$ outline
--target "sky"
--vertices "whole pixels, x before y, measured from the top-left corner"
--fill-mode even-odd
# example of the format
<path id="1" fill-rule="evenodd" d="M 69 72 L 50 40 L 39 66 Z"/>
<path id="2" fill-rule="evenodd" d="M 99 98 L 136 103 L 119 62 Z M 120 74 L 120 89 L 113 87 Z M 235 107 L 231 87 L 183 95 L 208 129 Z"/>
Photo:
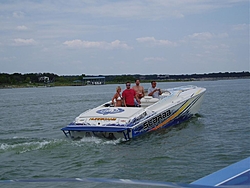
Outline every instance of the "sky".
<path id="1" fill-rule="evenodd" d="M 84 74 L 89 75 L 160 74 L 199 74 L 219 72 L 238 72 L 250 70 L 249 55 L 249 0 L 74 0 L 70 1 L 66 0 L 0 0 L 0 73 L 23 73 L 52 73 L 60 75 L 79 75 Z"/>

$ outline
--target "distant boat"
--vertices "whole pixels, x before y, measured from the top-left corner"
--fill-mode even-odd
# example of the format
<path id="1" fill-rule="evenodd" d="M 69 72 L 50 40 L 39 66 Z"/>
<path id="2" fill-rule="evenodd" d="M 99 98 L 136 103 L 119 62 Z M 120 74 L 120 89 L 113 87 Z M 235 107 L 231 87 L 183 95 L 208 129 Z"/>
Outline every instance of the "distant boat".
<path id="1" fill-rule="evenodd" d="M 99 106 L 93 109 L 91 109 L 81 114 L 71 123 L 67 126 L 61 129 L 66 136 L 74 139 L 91 136 L 100 137 L 110 139 L 116 139 L 129 140 L 140 135 L 159 129 L 169 127 L 180 123 L 189 119 L 196 114 L 197 114 L 201 104 L 206 89 L 195 86 L 183 86 L 164 90 L 164 91 L 160 98 L 153 98 L 150 96 L 146 96 L 141 99 L 141 105 L 138 107 L 113 107 L 110 101 Z"/>

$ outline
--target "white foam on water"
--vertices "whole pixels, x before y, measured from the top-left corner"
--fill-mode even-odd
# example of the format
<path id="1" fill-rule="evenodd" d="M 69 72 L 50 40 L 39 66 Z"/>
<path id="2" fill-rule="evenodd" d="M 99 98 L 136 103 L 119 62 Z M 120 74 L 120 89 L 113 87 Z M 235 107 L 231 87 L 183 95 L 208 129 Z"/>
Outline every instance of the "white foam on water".
<path id="1" fill-rule="evenodd" d="M 0 147 L 0 151 L 2 150 L 6 150 L 11 147 L 7 144 L 3 143 L 1 143 Z"/>
<path id="2" fill-rule="evenodd" d="M 86 145 L 87 142 L 89 144 L 90 143 L 98 145 L 116 145 L 124 141 L 122 139 L 112 140 L 107 140 L 95 137 L 84 137 L 77 141 L 72 141 L 72 144 L 75 146 L 81 147 Z"/>
<path id="3" fill-rule="evenodd" d="M 15 151 L 15 152 L 20 154 L 21 153 L 25 153 L 30 151 L 41 150 L 39 149 L 44 149 L 49 146 L 55 144 L 62 141 L 58 140 L 42 140 L 40 141 L 31 141 L 20 143 L 9 144 L 5 143 L 1 143 L 0 146 L 0 152 L 3 151 Z"/>

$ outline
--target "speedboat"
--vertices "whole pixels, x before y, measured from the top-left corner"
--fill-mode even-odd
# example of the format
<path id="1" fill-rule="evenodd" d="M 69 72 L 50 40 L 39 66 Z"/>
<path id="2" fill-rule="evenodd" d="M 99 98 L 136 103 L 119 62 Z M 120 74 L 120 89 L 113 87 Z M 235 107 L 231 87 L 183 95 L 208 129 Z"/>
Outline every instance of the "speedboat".
<path id="1" fill-rule="evenodd" d="M 189 85 L 190 86 L 185 86 L 167 89 L 162 90 L 162 95 L 158 98 L 153 98 L 150 96 L 146 96 L 141 99 L 141 104 L 136 107 L 113 107 L 111 101 L 105 103 L 95 108 L 87 110 L 79 115 L 72 123 L 61 129 L 66 136 L 75 139 L 94 136 L 109 139 L 121 139 L 126 141 L 146 133 L 160 129 L 176 125 L 191 118 L 196 114 L 197 114 L 206 90 L 205 88 Z"/>

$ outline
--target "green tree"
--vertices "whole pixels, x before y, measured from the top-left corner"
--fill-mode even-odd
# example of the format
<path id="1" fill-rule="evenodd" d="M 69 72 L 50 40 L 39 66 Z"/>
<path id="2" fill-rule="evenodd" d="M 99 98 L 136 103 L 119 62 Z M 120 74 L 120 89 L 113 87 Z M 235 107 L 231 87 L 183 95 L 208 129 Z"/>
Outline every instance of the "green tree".
<path id="1" fill-rule="evenodd" d="M 26 83 L 30 83 L 31 81 L 30 77 L 26 77 L 25 82 Z"/>

